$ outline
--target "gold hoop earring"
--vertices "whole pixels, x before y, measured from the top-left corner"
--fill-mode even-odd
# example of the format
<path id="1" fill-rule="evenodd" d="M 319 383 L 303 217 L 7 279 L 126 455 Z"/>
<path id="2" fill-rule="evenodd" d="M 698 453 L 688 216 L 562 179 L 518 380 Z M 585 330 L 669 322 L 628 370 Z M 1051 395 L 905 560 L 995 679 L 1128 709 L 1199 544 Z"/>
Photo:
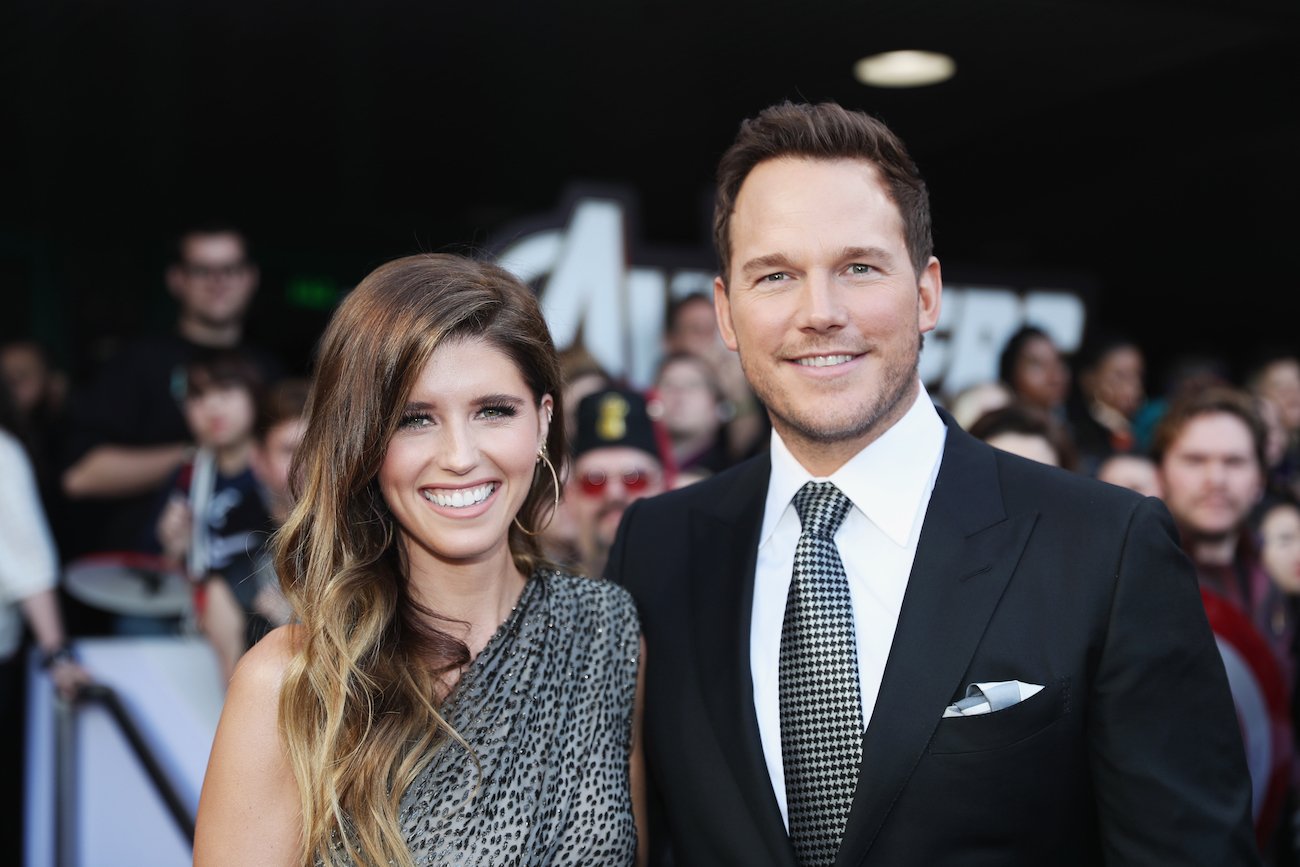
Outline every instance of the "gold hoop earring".
<path id="1" fill-rule="evenodd" d="M 549 526 L 559 508 L 560 487 L 556 470 L 549 458 L 545 444 L 538 451 L 537 464 L 544 463 L 550 472 L 553 482 L 554 498 L 552 511 L 544 524 L 534 532 L 525 528 L 516 516 L 513 521 L 520 531 L 531 537 L 535 537 L 543 533 Z"/>

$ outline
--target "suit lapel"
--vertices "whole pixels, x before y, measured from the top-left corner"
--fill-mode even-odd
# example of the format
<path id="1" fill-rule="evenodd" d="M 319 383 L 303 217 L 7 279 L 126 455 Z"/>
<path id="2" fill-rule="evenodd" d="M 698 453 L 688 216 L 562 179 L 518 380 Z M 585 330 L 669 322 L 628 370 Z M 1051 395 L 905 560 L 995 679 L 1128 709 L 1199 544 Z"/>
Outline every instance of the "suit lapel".
<path id="1" fill-rule="evenodd" d="M 794 866 L 793 855 L 767 772 L 753 702 L 749 641 L 755 563 L 771 462 L 765 454 L 745 465 L 735 483 L 728 485 L 718 501 L 694 508 L 689 520 L 691 616 L 690 624 L 703 698 L 716 738 L 774 864 Z"/>
<path id="2" fill-rule="evenodd" d="M 973 655 L 1028 538 L 1036 515 L 1006 517 L 1002 501 L 994 451 L 966 434 L 945 414 L 948 430 L 941 467 L 928 508 L 876 705 L 864 738 L 861 772 L 837 865 L 860 864 L 918 762 Z"/>

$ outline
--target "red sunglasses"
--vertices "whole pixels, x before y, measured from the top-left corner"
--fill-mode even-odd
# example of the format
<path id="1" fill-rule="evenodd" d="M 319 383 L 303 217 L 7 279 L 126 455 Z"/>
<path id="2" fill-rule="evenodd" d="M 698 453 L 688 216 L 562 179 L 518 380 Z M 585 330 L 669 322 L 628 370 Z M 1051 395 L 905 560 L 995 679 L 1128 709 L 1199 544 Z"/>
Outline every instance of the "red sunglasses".
<path id="1" fill-rule="evenodd" d="M 582 493 L 588 496 L 600 496 L 606 488 L 608 481 L 607 473 L 600 470 L 590 470 L 580 475 L 578 480 Z M 648 488 L 652 480 L 651 474 L 643 470 L 634 469 L 623 472 L 620 478 L 624 489 L 633 493 L 641 492 Z"/>

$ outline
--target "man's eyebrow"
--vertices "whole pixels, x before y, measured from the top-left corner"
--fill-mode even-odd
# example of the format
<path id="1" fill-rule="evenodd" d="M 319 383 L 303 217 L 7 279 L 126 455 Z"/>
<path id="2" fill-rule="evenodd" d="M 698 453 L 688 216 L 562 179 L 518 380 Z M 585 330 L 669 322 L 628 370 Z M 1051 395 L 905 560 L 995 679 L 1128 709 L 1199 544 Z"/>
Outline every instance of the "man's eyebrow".
<path id="1" fill-rule="evenodd" d="M 894 260 L 893 256 L 887 249 L 875 246 L 865 247 L 853 247 L 847 247 L 842 250 L 840 259 L 873 259 L 877 261 L 882 261 L 886 264 L 892 264 Z"/>
<path id="2" fill-rule="evenodd" d="M 788 256 L 780 252 L 763 255 L 749 260 L 743 264 L 740 270 L 747 274 L 764 270 L 787 268 L 791 266 L 791 261 Z"/>

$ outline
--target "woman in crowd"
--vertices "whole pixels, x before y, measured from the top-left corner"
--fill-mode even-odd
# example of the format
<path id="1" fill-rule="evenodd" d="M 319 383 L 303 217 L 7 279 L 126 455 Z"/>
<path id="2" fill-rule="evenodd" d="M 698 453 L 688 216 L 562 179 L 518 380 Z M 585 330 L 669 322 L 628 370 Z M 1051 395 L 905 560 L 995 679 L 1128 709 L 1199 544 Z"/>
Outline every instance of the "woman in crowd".
<path id="1" fill-rule="evenodd" d="M 295 459 L 298 501 L 277 538 L 276 569 L 299 622 L 274 631 L 243 656 L 230 688 L 202 793 L 195 850 L 197 864 L 631 864 L 637 860 L 642 797 L 638 673 L 641 657 L 639 627 L 630 597 L 617 586 L 552 570 L 539 557 L 535 537 L 560 495 L 552 458 L 565 454 L 560 375 L 551 339 L 532 293 L 505 270 L 455 256 L 415 256 L 380 266 L 345 299 L 322 338 L 304 438 Z"/>
<path id="2" fill-rule="evenodd" d="M 1077 380 L 1078 390 L 1067 411 L 1081 459 L 1080 471 L 1094 476 L 1101 462 L 1112 455 L 1131 453 L 1137 447 L 1132 423 L 1145 402 L 1145 373 L 1144 354 L 1136 343 L 1120 335 L 1107 335 L 1089 342 L 1080 354 Z"/>
<path id="3" fill-rule="evenodd" d="M 1011 390 L 1015 400 L 1041 409 L 1059 418 L 1063 418 L 1070 384 L 1069 368 L 1056 344 L 1047 332 L 1035 326 L 1025 325 L 1015 332 L 1005 344 L 999 359 L 999 377 Z"/>

